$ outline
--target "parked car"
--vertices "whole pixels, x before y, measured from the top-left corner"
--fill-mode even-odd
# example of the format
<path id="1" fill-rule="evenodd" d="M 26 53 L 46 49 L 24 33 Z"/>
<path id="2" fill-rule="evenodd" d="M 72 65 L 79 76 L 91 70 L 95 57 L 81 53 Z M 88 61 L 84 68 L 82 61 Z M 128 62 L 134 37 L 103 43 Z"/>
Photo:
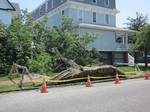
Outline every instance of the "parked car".
<path id="1" fill-rule="evenodd" d="M 144 63 L 145 61 L 145 56 L 141 56 L 143 57 L 138 57 L 138 63 Z M 147 55 L 147 62 L 150 63 L 150 55 Z"/>

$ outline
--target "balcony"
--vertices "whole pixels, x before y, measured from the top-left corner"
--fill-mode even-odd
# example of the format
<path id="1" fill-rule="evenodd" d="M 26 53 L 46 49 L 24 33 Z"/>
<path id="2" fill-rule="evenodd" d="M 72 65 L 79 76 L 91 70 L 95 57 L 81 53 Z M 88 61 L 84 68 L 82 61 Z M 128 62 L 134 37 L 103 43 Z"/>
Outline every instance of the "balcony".
<path id="1" fill-rule="evenodd" d="M 116 45 L 116 50 L 119 51 L 128 51 L 129 47 L 129 45 L 128 44 L 118 43 Z"/>

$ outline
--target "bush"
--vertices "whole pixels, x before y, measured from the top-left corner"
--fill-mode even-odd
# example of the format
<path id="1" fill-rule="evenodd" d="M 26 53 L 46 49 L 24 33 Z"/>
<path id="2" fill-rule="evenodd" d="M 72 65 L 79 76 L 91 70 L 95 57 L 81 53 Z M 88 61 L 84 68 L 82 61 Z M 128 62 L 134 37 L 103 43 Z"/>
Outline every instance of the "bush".
<path id="1" fill-rule="evenodd" d="M 10 69 L 10 65 L 6 63 L 0 63 L 0 76 L 3 76 L 3 74 L 7 75 L 9 73 Z"/>
<path id="2" fill-rule="evenodd" d="M 44 53 L 43 54 L 37 55 L 37 57 L 33 59 L 29 59 L 28 62 L 29 71 L 32 72 L 37 73 L 41 73 L 42 74 L 48 72 L 50 70 L 50 66 L 49 66 L 51 62 L 51 57 L 48 55 L 50 54 Z"/>

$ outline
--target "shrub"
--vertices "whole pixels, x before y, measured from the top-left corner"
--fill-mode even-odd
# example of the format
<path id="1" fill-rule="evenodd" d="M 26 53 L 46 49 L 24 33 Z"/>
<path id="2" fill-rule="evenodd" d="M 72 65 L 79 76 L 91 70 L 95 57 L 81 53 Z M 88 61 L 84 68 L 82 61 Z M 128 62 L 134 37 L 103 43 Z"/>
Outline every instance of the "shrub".
<path id="1" fill-rule="evenodd" d="M 37 57 L 33 59 L 29 59 L 28 62 L 29 71 L 32 72 L 37 73 L 41 73 L 41 74 L 45 73 L 50 70 L 50 66 L 49 66 L 51 62 L 51 57 L 48 55 L 50 54 L 44 53 L 43 54 L 37 55 Z"/>

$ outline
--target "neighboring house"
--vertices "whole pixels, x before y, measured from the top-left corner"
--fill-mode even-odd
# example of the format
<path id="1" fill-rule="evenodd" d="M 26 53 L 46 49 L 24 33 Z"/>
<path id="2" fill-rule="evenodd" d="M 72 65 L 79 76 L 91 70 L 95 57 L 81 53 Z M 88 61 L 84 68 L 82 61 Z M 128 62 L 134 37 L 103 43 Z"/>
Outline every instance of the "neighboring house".
<path id="1" fill-rule="evenodd" d="M 12 17 L 13 19 L 21 15 L 21 11 L 20 7 L 18 3 L 14 3 L 12 2 L 10 3 L 14 6 L 15 10 L 16 11 L 12 11 Z"/>
<path id="2" fill-rule="evenodd" d="M 8 1 L 10 0 L 0 0 L 0 21 L 6 25 L 7 26 L 11 24 L 12 16 L 12 11 L 15 11 L 15 9 L 13 5 Z"/>
<path id="3" fill-rule="evenodd" d="M 91 48 L 94 47 L 98 49 L 101 53 L 101 60 L 108 64 L 123 63 L 128 63 L 128 47 L 129 49 L 128 40 L 128 34 L 133 32 L 133 31 L 116 27 L 116 14 L 120 12 L 116 9 L 116 0 L 45 0 L 41 5 L 34 10 L 32 11 L 32 15 L 35 21 L 36 22 L 37 22 L 43 19 L 46 14 L 48 16 L 48 20 L 46 24 L 48 26 L 60 26 L 62 16 L 68 16 L 72 17 L 75 23 L 79 25 L 81 34 L 82 33 L 87 32 L 97 33 L 101 34 L 99 36 L 92 45 L 90 45 Z"/>

